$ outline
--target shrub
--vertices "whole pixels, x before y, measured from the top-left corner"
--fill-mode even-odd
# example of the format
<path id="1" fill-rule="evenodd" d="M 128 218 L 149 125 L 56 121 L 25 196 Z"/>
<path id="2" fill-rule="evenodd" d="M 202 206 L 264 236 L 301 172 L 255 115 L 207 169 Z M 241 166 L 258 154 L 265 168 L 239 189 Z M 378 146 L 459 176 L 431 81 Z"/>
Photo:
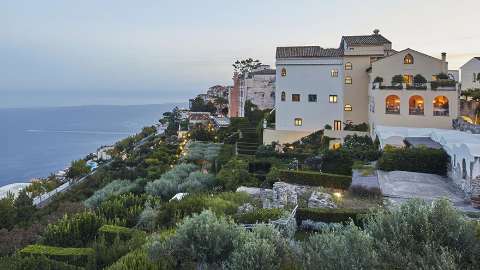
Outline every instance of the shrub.
<path id="1" fill-rule="evenodd" d="M 141 195 L 137 195 L 130 193 L 112 197 L 100 204 L 100 205 L 96 210 L 97 214 L 102 217 L 107 221 L 123 226 L 132 227 L 136 225 L 139 216 L 143 210 L 147 197 L 145 194 Z"/>
<path id="2" fill-rule="evenodd" d="M 312 235 L 302 245 L 302 255 L 300 261 L 304 269 L 308 270 L 319 269 L 343 270 L 358 269 L 379 269 L 377 264 L 378 258 L 374 248 L 374 241 L 369 235 L 352 224 L 343 228 Z"/>
<path id="3" fill-rule="evenodd" d="M 327 124 L 324 126 L 325 131 L 326 130 L 332 130 L 332 129 L 331 125 Z"/>
<path id="4" fill-rule="evenodd" d="M 330 174 L 308 171 L 280 170 L 280 175 L 279 177 L 281 181 L 289 183 L 296 184 L 314 186 L 320 186 L 333 188 L 346 189 L 351 185 L 352 180 L 351 176 Z"/>
<path id="5" fill-rule="evenodd" d="M 186 191 L 182 189 L 188 187 L 188 184 L 182 187 L 181 185 L 190 180 L 195 180 L 193 179 L 188 179 L 189 175 L 198 169 L 197 165 L 184 163 L 176 166 L 174 168 L 162 175 L 160 179 L 154 181 L 147 184 L 145 189 L 146 193 L 151 195 L 158 196 L 165 200 L 169 199 L 176 194 L 180 192 Z M 208 187 L 202 185 L 205 184 L 211 184 L 212 179 L 208 178 L 209 179 L 203 178 L 204 183 L 196 182 L 198 183 L 190 183 L 193 184 L 201 184 L 199 187 L 198 185 L 194 188 L 199 189 L 204 189 Z M 191 178 L 198 176 L 198 174 L 194 174 Z"/>
<path id="6" fill-rule="evenodd" d="M 322 172 L 327 173 L 345 175 L 352 175 L 352 169 L 353 161 L 348 151 L 341 149 L 336 150 L 328 150 L 323 153 L 322 158 Z"/>
<path id="7" fill-rule="evenodd" d="M 218 265 L 219 262 L 225 261 L 234 249 L 234 243 L 239 237 L 242 232 L 241 228 L 231 221 L 222 217 L 218 217 L 212 212 L 207 210 L 199 214 L 195 214 L 191 217 L 186 218 L 179 224 L 175 234 L 163 243 L 156 241 L 150 245 L 149 250 L 150 257 L 156 260 L 160 260 L 165 256 L 171 256 L 177 259 L 180 263 L 184 264 L 190 262 L 203 265 Z"/>
<path id="8" fill-rule="evenodd" d="M 218 184 L 222 186 L 226 190 L 236 190 L 239 186 L 244 185 L 254 186 L 259 184 L 256 178 L 250 175 L 248 171 L 248 163 L 243 160 L 234 158 L 230 160 L 227 164 L 225 164 L 217 175 L 217 180 Z"/>
<path id="9" fill-rule="evenodd" d="M 327 223 L 335 223 L 348 222 L 351 218 L 356 224 L 360 224 L 363 217 L 367 212 L 366 210 L 362 209 L 335 208 L 298 208 L 296 214 L 297 223 L 301 224 L 301 220 L 306 220 L 319 221 Z"/>
<path id="10" fill-rule="evenodd" d="M 345 123 L 344 130 L 351 131 L 356 131 L 367 132 L 369 129 L 369 127 L 367 123 L 354 124 L 352 123 Z"/>
<path id="11" fill-rule="evenodd" d="M 382 83 L 383 82 L 383 78 L 378 76 L 374 79 L 374 81 L 372 82 L 377 83 Z"/>
<path id="12" fill-rule="evenodd" d="M 369 187 L 358 185 L 354 185 L 356 186 L 351 186 L 350 189 L 351 193 L 357 196 L 371 198 L 380 198 L 382 197 L 382 193 L 379 187 Z"/>
<path id="13" fill-rule="evenodd" d="M 165 270 L 169 269 L 161 262 L 153 262 L 148 258 L 147 253 L 144 248 L 139 248 L 129 253 L 122 257 L 117 261 L 105 270 Z"/>
<path id="14" fill-rule="evenodd" d="M 426 78 L 421 75 L 422 74 L 418 74 L 414 76 L 413 80 L 414 84 L 423 84 L 427 83 L 427 82 Z"/>
<path id="15" fill-rule="evenodd" d="M 19 270 L 29 270 L 33 269 L 38 270 L 84 270 L 85 268 L 72 265 L 62 262 L 50 259 L 45 256 L 41 255 L 30 256 L 24 255 L 25 256 L 17 255 L 7 257 L 0 257 L 0 269 Z"/>
<path id="16" fill-rule="evenodd" d="M 476 237 L 476 224 L 463 217 L 448 200 L 438 200 L 431 204 L 420 200 L 410 200 L 391 211 L 383 210 L 369 216 L 365 223 L 365 231 L 375 239 L 375 247 L 386 269 L 418 269 L 428 267 L 428 269 L 480 269 L 480 260 L 477 254 L 480 254 L 480 243 Z"/>
<path id="17" fill-rule="evenodd" d="M 43 234 L 42 243 L 48 245 L 66 247 L 80 247 L 86 245 L 95 238 L 98 230 L 104 223 L 104 219 L 95 214 L 94 212 L 87 211 L 82 213 L 76 214 L 70 217 L 66 215 L 57 222 L 53 224 L 49 224 Z"/>
<path id="18" fill-rule="evenodd" d="M 41 245 L 31 245 L 26 247 L 18 252 L 23 256 L 45 256 L 48 258 L 68 263 L 69 264 L 80 266 L 85 266 L 92 262 L 95 253 L 92 248 L 73 248 L 57 247 Z"/>
<path id="19" fill-rule="evenodd" d="M 156 225 L 156 221 L 158 213 L 158 211 L 156 210 L 147 202 L 146 206 L 140 215 L 137 222 L 136 227 L 147 231 L 152 231 L 155 229 Z"/>
<path id="20" fill-rule="evenodd" d="M 144 238 L 145 237 L 145 233 L 141 231 L 125 227 L 113 225 L 102 225 L 104 226 L 100 227 L 98 231 L 100 236 L 102 236 L 108 241 L 112 243 L 114 239 L 118 237 L 122 240 L 128 240 L 134 237 Z"/>
<path id="21" fill-rule="evenodd" d="M 353 160 L 369 161 L 373 161 L 378 159 L 380 155 L 380 151 L 376 150 L 378 149 L 369 136 L 360 136 L 356 135 L 347 135 L 344 140 L 344 144 L 342 146 L 347 152 Z"/>
<path id="22" fill-rule="evenodd" d="M 254 211 L 240 214 L 237 214 L 235 217 L 236 222 L 246 224 L 264 223 L 268 223 L 270 221 L 276 220 L 283 216 L 285 214 L 285 210 L 277 208 L 273 208 L 269 209 L 265 208 L 261 208 Z"/>
<path id="23" fill-rule="evenodd" d="M 448 160 L 449 158 L 443 149 L 435 149 L 420 147 L 422 148 L 396 148 L 388 149 L 388 151 L 384 151 L 377 164 L 378 169 L 386 171 L 395 171 L 393 170 L 407 171 L 446 175 L 447 171 Z"/>
<path id="24" fill-rule="evenodd" d="M 404 81 L 404 79 L 402 75 L 395 75 L 393 76 L 391 81 L 392 85 L 402 84 Z"/>
<path id="25" fill-rule="evenodd" d="M 95 250 L 96 258 L 97 269 L 102 269 L 116 261 L 123 256 L 131 251 L 141 247 L 145 242 L 145 235 L 138 232 L 133 232 L 130 238 L 122 240 L 122 236 L 119 234 L 115 234 L 115 232 L 108 232 L 100 235 L 96 240 L 93 245 L 93 249 Z M 105 236 L 106 236 L 112 239 L 106 239 Z M 125 228 L 120 231 L 122 231 L 129 228 Z"/>
<path id="26" fill-rule="evenodd" d="M 102 202 L 106 200 L 112 196 L 123 194 L 131 191 L 137 188 L 138 182 L 132 182 L 128 180 L 114 180 L 101 189 L 97 190 L 91 197 L 84 201 L 84 205 L 89 208 L 98 207 Z M 140 178 L 138 181 L 141 182 Z"/>

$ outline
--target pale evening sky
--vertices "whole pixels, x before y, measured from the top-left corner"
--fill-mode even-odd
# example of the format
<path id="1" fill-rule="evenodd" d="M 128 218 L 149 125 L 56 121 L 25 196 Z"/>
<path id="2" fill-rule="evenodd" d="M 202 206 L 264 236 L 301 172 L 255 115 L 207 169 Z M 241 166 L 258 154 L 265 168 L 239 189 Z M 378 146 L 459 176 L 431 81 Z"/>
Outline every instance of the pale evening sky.
<path id="1" fill-rule="evenodd" d="M 393 44 L 394 49 L 400 50 L 409 47 L 437 57 L 445 50 L 451 70 L 457 68 L 474 56 L 480 56 L 479 10 L 480 0 L 424 0 L 382 1 L 376 0 L 352 1 L 290 1 L 278 0 L 210 1 L 84 0 L 80 1 L 52 0 L 0 0 L 0 107 L 51 106 L 93 104 L 126 104 L 180 102 L 214 84 L 231 84 L 232 63 L 236 59 L 250 57 L 257 58 L 268 64 L 274 64 L 275 46 L 318 45 L 325 47 L 338 47 L 342 35 L 370 34 L 377 27 Z"/>

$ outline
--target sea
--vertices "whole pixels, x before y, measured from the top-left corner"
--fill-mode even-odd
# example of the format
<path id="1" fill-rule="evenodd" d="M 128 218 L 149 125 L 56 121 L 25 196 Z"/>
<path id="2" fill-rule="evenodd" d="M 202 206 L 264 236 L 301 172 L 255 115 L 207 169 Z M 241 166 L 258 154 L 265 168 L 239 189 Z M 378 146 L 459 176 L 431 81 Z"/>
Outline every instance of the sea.
<path id="1" fill-rule="evenodd" d="M 45 177 L 68 166 L 72 160 L 80 159 L 93 152 L 100 146 L 113 144 L 119 140 L 140 131 L 142 127 L 158 123 L 164 112 L 169 111 L 176 106 L 183 107 L 187 104 L 157 104 L 155 105 L 142 105 L 108 106 L 107 105 L 41 108 L 0 108 L 0 187 L 14 183 L 22 183 L 29 182 L 32 178 Z"/>

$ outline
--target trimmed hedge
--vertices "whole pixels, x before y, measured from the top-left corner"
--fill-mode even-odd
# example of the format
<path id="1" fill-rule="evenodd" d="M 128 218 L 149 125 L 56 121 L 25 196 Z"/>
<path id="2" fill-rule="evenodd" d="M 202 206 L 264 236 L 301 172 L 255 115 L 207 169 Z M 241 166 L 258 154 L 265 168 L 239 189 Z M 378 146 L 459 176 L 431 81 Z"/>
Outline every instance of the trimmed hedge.
<path id="1" fill-rule="evenodd" d="M 281 181 L 293 184 L 307 185 L 312 186 L 319 186 L 333 188 L 344 189 L 348 189 L 352 181 L 352 177 L 347 175 L 328 174 L 310 171 L 300 171 L 284 170 L 280 170 L 279 175 L 280 181 Z"/>
<path id="2" fill-rule="evenodd" d="M 335 223 L 348 222 L 351 218 L 355 224 L 360 224 L 362 216 L 368 213 L 368 211 L 364 209 L 336 208 L 298 208 L 296 214 L 297 223 L 300 224 L 302 220 L 310 220 L 323 222 L 328 223 Z"/>
<path id="3" fill-rule="evenodd" d="M 141 248 L 128 253 L 106 269 L 109 270 L 138 270 L 142 269 L 143 270 L 158 270 L 169 269 L 165 267 L 163 262 L 159 263 L 160 262 L 153 262 L 149 259 L 146 250 Z"/>
<path id="4" fill-rule="evenodd" d="M 434 149 L 422 147 L 420 148 L 386 148 L 379 160 L 377 164 L 378 169 L 386 171 L 396 171 L 394 170 L 427 173 L 442 175 L 446 175 L 449 158 L 445 151 L 441 149 Z"/>
<path id="5" fill-rule="evenodd" d="M 35 256 L 28 256 L 14 255 L 7 257 L 0 257 L 0 269 L 17 270 L 28 270 L 32 269 L 39 270 L 84 270 L 85 268 L 72 265 L 62 262 L 53 260 L 41 255 Z"/>
<path id="6" fill-rule="evenodd" d="M 48 258 L 59 261 L 78 266 L 85 266 L 91 264 L 93 264 L 95 253 L 94 249 L 90 248 L 70 248 L 58 247 L 42 245 L 29 245 L 18 252 L 23 256 L 45 256 Z"/>
<path id="7" fill-rule="evenodd" d="M 103 225 L 98 231 L 99 234 L 104 236 L 107 241 L 113 242 L 117 236 L 122 240 L 128 240 L 137 235 L 144 234 L 144 232 L 138 230 L 120 226 L 112 225 Z"/>
<path id="8" fill-rule="evenodd" d="M 268 209 L 266 208 L 258 209 L 252 212 L 238 214 L 235 216 L 235 220 L 237 223 L 248 224 L 265 223 L 270 221 L 279 219 L 284 214 L 285 210 L 277 208 Z"/>

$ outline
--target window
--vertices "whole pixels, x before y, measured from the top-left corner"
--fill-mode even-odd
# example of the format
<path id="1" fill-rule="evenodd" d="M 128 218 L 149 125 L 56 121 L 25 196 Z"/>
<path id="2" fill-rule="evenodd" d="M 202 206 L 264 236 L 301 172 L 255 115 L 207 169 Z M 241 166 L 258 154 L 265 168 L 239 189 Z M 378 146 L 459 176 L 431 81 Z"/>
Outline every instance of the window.
<path id="1" fill-rule="evenodd" d="M 412 115 L 424 115 L 424 101 L 422 97 L 417 95 L 413 95 L 415 96 L 411 96 L 409 100 L 409 114 Z"/>
<path id="2" fill-rule="evenodd" d="M 309 94 L 308 97 L 308 101 L 311 102 L 317 102 L 317 95 L 315 94 Z"/>
<path id="3" fill-rule="evenodd" d="M 437 75 L 432 75 L 432 81 L 437 81 Z"/>
<path id="4" fill-rule="evenodd" d="M 341 130 L 342 128 L 342 122 L 339 120 L 334 120 L 334 130 Z"/>
<path id="5" fill-rule="evenodd" d="M 286 99 L 286 95 L 285 91 L 282 91 L 281 94 L 281 101 L 285 101 Z"/>
<path id="6" fill-rule="evenodd" d="M 302 126 L 303 122 L 302 118 L 295 118 L 294 121 L 294 125 L 297 126 Z"/>
<path id="7" fill-rule="evenodd" d="M 352 111 L 352 106 L 350 104 L 346 104 L 344 107 L 344 111 Z"/>
<path id="8" fill-rule="evenodd" d="M 412 55 L 411 54 L 407 54 L 406 56 L 405 54 L 404 60 L 404 64 L 412 64 L 414 63 L 414 59 Z"/>
<path id="9" fill-rule="evenodd" d="M 396 95 L 389 95 L 388 97 L 387 95 L 385 106 L 386 110 L 385 111 L 386 114 L 400 114 L 400 98 Z"/>
<path id="10" fill-rule="evenodd" d="M 352 84 L 352 78 L 350 76 L 346 76 L 345 79 L 345 84 Z"/>
<path id="11" fill-rule="evenodd" d="M 433 115 L 436 116 L 448 116 L 449 114 L 449 102 L 447 97 L 443 96 L 438 96 L 434 98 L 433 103 Z"/>
<path id="12" fill-rule="evenodd" d="M 331 72 L 331 77 L 338 77 L 338 70 L 336 69 L 332 69 Z"/>
<path id="13" fill-rule="evenodd" d="M 338 96 L 336 95 L 329 95 L 329 103 L 337 103 L 338 101 Z"/>
<path id="14" fill-rule="evenodd" d="M 413 75 L 403 75 L 403 80 L 406 84 L 410 86 L 413 85 Z"/>
<path id="15" fill-rule="evenodd" d="M 345 62 L 345 70 L 352 70 L 353 67 L 351 62 L 347 62 L 346 64 Z"/>
<path id="16" fill-rule="evenodd" d="M 287 73 L 286 68 L 282 68 L 281 71 L 281 76 L 284 77 L 288 74 Z"/>
<path id="17" fill-rule="evenodd" d="M 300 94 L 292 94 L 292 102 L 300 102 Z"/>

